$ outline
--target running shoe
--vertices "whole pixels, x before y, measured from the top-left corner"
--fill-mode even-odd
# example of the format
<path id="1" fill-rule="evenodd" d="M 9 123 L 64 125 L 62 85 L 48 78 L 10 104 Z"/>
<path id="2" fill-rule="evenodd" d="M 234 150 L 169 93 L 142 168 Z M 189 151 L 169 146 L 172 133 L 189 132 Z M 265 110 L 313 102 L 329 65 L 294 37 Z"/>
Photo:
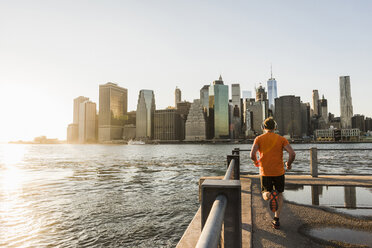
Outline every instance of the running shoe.
<path id="1" fill-rule="evenodd" d="M 274 190 L 270 193 L 269 201 L 269 205 L 270 209 L 272 212 L 276 212 L 278 209 L 278 195 L 279 195 L 278 191 Z"/>
<path id="2" fill-rule="evenodd" d="M 271 223 L 272 223 L 272 227 L 275 229 L 279 229 L 280 228 L 280 224 L 279 219 L 276 219 L 274 218 Z"/>

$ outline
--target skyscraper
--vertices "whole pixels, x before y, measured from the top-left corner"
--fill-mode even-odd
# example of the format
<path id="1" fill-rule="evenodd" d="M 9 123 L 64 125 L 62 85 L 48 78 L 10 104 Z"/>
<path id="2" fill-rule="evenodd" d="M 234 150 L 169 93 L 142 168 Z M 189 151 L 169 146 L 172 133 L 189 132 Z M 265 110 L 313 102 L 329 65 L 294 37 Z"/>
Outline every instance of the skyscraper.
<path id="1" fill-rule="evenodd" d="M 275 98 L 277 98 L 277 83 L 275 79 L 275 78 L 272 77 L 272 69 L 271 71 L 271 76 L 269 80 L 267 81 L 268 95 L 268 100 L 269 108 L 274 111 L 275 102 Z"/>
<path id="2" fill-rule="evenodd" d="M 313 90 L 312 95 L 313 111 L 313 115 L 315 116 L 319 116 L 319 109 L 318 105 L 319 99 L 319 95 L 318 90 Z"/>
<path id="3" fill-rule="evenodd" d="M 339 80 L 340 84 L 340 106 L 341 112 L 340 110 L 341 123 L 341 127 L 344 128 L 351 128 L 352 126 L 351 119 L 353 115 L 353 111 L 352 102 L 351 92 L 350 77 L 348 76 L 340 76 Z"/>
<path id="4" fill-rule="evenodd" d="M 191 141 L 205 140 L 207 135 L 206 129 L 207 127 L 207 123 L 206 114 L 200 100 L 199 99 L 195 99 L 191 105 L 187 119 L 186 124 L 185 133 L 186 131 L 186 140 Z"/>
<path id="5" fill-rule="evenodd" d="M 177 104 L 181 102 L 181 90 L 177 87 L 176 86 L 175 93 L 175 106 L 177 109 Z"/>
<path id="6" fill-rule="evenodd" d="M 86 102 L 80 103 L 79 118 L 79 143 L 91 143 L 96 142 L 97 129 L 96 124 L 97 113 L 96 108 L 96 103 L 87 100 Z"/>
<path id="7" fill-rule="evenodd" d="M 256 87 L 256 101 L 263 101 L 267 100 L 267 92 L 266 92 L 264 87 L 262 87 L 261 83 L 260 85 L 257 89 Z"/>
<path id="8" fill-rule="evenodd" d="M 208 113 L 211 126 L 210 131 L 211 131 L 210 135 L 213 136 L 208 138 L 215 138 L 219 139 L 224 138 L 229 138 L 229 99 L 228 86 L 223 84 L 222 76 L 220 76 L 219 80 L 213 81 L 213 85 L 209 86 L 209 113 Z"/>
<path id="9" fill-rule="evenodd" d="M 278 130 L 280 135 L 288 135 L 293 138 L 302 138 L 302 123 L 301 106 L 301 102 L 300 98 L 292 95 L 287 96 L 282 96 L 275 99 L 275 113 L 274 117 L 278 125 Z"/>
<path id="10" fill-rule="evenodd" d="M 98 130 L 100 142 L 107 141 L 122 139 L 122 134 L 124 123 L 124 116 L 127 112 L 127 89 L 120 87 L 114 83 L 109 82 L 99 86 L 99 130 Z"/>
<path id="11" fill-rule="evenodd" d="M 203 109 L 207 110 L 209 106 L 209 85 L 204 85 L 200 90 L 200 104 L 202 105 Z"/>
<path id="12" fill-rule="evenodd" d="M 240 84 L 233 84 L 231 85 L 232 97 L 232 104 L 234 109 L 236 105 L 237 106 L 239 110 L 239 115 L 240 117 L 241 107 L 241 99 Z"/>
<path id="13" fill-rule="evenodd" d="M 319 114 L 326 124 L 328 123 L 328 112 L 327 99 L 324 98 L 324 95 L 322 95 L 322 99 L 318 101 L 318 112 Z"/>
<path id="14" fill-rule="evenodd" d="M 155 104 L 155 99 L 154 92 L 151 90 L 140 90 L 139 95 L 136 114 L 136 139 L 152 139 L 154 134 L 154 115 L 156 107 Z"/>
<path id="15" fill-rule="evenodd" d="M 68 125 L 67 134 L 67 142 L 70 143 L 75 143 L 79 141 L 79 120 L 80 104 L 90 99 L 88 97 L 80 96 L 73 100 L 73 123 Z"/>
<path id="16" fill-rule="evenodd" d="M 79 118 L 80 104 L 84 102 L 89 100 L 89 98 L 88 97 L 80 96 L 74 99 L 73 114 L 73 123 L 75 124 L 79 124 Z"/>

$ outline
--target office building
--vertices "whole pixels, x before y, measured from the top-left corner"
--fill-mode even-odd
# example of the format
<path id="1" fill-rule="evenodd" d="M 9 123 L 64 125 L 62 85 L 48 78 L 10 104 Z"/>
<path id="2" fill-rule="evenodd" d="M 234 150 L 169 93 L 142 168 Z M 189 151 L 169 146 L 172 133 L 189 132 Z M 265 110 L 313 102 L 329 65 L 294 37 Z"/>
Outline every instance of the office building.
<path id="1" fill-rule="evenodd" d="M 89 100 L 89 98 L 88 97 L 80 96 L 73 100 L 73 123 L 75 124 L 79 124 L 79 118 L 80 104 L 84 102 Z"/>
<path id="2" fill-rule="evenodd" d="M 244 123 L 246 136 L 250 137 L 253 136 L 258 135 L 263 133 L 261 126 L 262 122 L 268 117 L 268 100 L 260 101 L 255 101 L 251 98 L 252 99 L 245 99 L 244 104 L 243 102 L 244 116 Z"/>
<path id="3" fill-rule="evenodd" d="M 323 95 L 321 100 L 318 101 L 318 113 L 319 115 L 327 125 L 328 121 L 329 122 L 328 118 L 328 114 L 327 99 L 324 98 L 324 95 Z"/>
<path id="4" fill-rule="evenodd" d="M 182 127 L 180 113 L 179 115 L 175 109 L 167 109 L 163 110 L 156 110 L 154 116 L 154 139 L 157 140 L 165 140 L 169 141 L 176 140 L 181 140 L 183 131 L 182 133 L 181 129 Z"/>
<path id="5" fill-rule="evenodd" d="M 301 127 L 302 132 L 302 136 L 309 136 L 310 134 L 311 123 L 310 107 L 310 103 L 301 103 L 301 119 L 302 129 Z"/>
<path id="6" fill-rule="evenodd" d="M 185 138 L 185 127 L 191 105 L 191 103 L 187 101 L 184 101 L 177 104 L 177 113 L 180 115 L 181 119 L 181 136 L 180 140 L 184 140 Z"/>
<path id="7" fill-rule="evenodd" d="M 175 106 L 177 109 L 177 104 L 181 102 L 181 90 L 177 87 L 176 86 L 175 93 Z"/>
<path id="8" fill-rule="evenodd" d="M 186 134 L 185 137 L 186 141 L 199 141 L 206 140 L 207 136 L 207 117 L 200 99 L 195 99 L 191 105 L 189 111 L 186 123 L 186 127 L 185 130 Z"/>
<path id="9" fill-rule="evenodd" d="M 99 86 L 99 124 L 98 131 L 99 141 L 102 142 L 114 140 L 118 140 L 122 139 L 122 134 L 124 122 L 124 116 L 127 112 L 127 96 L 128 94 L 127 89 L 118 86 L 117 84 L 110 82 Z"/>
<path id="10" fill-rule="evenodd" d="M 273 110 L 274 111 L 275 102 L 275 98 L 277 98 L 277 81 L 272 76 L 272 72 L 271 70 L 271 75 L 270 79 L 267 82 L 268 95 L 268 99 L 269 109 Z"/>
<path id="11" fill-rule="evenodd" d="M 302 138 L 302 129 L 301 102 L 300 98 L 292 95 L 287 96 L 282 96 L 275 99 L 275 113 L 274 117 L 276 121 L 278 126 L 278 130 L 280 135 L 287 135 L 293 138 Z"/>
<path id="12" fill-rule="evenodd" d="M 365 124 L 365 117 L 366 116 L 357 114 L 355 115 L 351 118 L 352 123 L 352 127 L 353 129 L 358 128 L 361 132 L 365 132 L 366 131 Z"/>
<path id="13" fill-rule="evenodd" d="M 79 141 L 79 120 L 80 104 L 90 99 L 88 97 L 80 96 L 73 100 L 73 123 L 68 125 L 67 132 L 67 142 L 70 143 L 78 143 Z"/>
<path id="14" fill-rule="evenodd" d="M 136 139 L 152 139 L 154 134 L 154 115 L 156 107 L 155 106 L 155 99 L 154 92 L 151 90 L 141 90 L 139 93 L 137 108 L 136 115 Z"/>
<path id="15" fill-rule="evenodd" d="M 127 140 L 127 141 L 135 139 L 136 135 L 136 111 L 131 111 L 124 115 L 124 119 L 123 136 L 123 140 Z"/>
<path id="16" fill-rule="evenodd" d="M 313 115 L 315 116 L 319 116 L 319 109 L 318 105 L 319 99 L 319 95 L 318 90 L 313 90 L 312 95 L 313 111 Z"/>
<path id="17" fill-rule="evenodd" d="M 200 102 L 204 110 L 207 111 L 209 106 L 209 85 L 204 85 L 200 90 Z"/>
<path id="18" fill-rule="evenodd" d="M 79 143 L 95 143 L 97 140 L 97 125 L 96 127 L 97 122 L 97 118 L 96 103 L 90 101 L 86 101 L 82 103 L 80 103 L 79 116 Z"/>
<path id="19" fill-rule="evenodd" d="M 366 132 L 371 131 L 372 131 L 372 118 L 368 117 L 366 117 L 365 120 L 365 130 Z"/>
<path id="20" fill-rule="evenodd" d="M 264 86 L 263 88 L 261 84 L 257 89 L 256 87 L 256 101 L 263 101 L 267 100 L 267 91 L 266 93 Z"/>
<path id="21" fill-rule="evenodd" d="M 339 80 L 340 84 L 340 107 L 341 127 L 344 128 L 351 128 L 352 125 L 351 120 L 353 114 L 352 99 L 351 94 L 350 77 L 348 76 L 340 76 Z"/>
<path id="22" fill-rule="evenodd" d="M 208 115 L 210 122 L 210 138 L 220 139 L 224 139 L 229 138 L 229 111 L 228 107 L 229 103 L 229 97 L 228 86 L 224 85 L 221 75 L 219 80 L 214 81 L 213 85 L 209 86 L 209 110 Z"/>
<path id="23" fill-rule="evenodd" d="M 79 125 L 74 123 L 70 124 L 69 123 L 67 130 L 67 143 L 71 144 L 76 143 L 78 143 L 79 135 Z"/>

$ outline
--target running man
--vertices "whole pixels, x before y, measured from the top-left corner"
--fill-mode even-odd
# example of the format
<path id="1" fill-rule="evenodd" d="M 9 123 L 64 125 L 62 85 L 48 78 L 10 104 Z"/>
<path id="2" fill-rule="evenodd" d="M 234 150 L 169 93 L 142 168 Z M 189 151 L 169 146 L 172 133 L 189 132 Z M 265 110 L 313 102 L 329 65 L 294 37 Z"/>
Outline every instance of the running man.
<path id="1" fill-rule="evenodd" d="M 259 167 L 260 171 L 261 187 L 262 196 L 265 201 L 269 200 L 269 204 L 271 211 L 275 213 L 274 219 L 272 221 L 272 225 L 277 230 L 280 226 L 279 218 L 283 203 L 283 198 L 282 194 L 284 190 L 285 182 L 285 171 L 283 161 L 283 149 L 289 153 L 289 157 L 288 162 L 285 163 L 287 170 L 290 170 L 295 159 L 295 153 L 286 138 L 274 133 L 277 125 L 273 118 L 269 117 L 263 122 L 262 127 L 264 134 L 257 137 L 254 141 L 250 155 L 256 167 Z M 257 160 L 256 152 L 259 152 L 259 160 Z"/>

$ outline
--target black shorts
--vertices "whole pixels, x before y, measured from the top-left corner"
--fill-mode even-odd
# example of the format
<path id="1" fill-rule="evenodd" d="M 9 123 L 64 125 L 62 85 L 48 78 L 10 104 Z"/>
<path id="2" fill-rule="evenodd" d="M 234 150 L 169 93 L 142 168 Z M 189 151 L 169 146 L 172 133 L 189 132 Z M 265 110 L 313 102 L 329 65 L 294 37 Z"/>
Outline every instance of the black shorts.
<path id="1" fill-rule="evenodd" d="M 270 192 L 274 189 L 281 193 L 284 192 L 285 181 L 285 177 L 284 174 L 281 176 L 262 176 L 260 177 L 261 181 L 261 192 Z"/>

